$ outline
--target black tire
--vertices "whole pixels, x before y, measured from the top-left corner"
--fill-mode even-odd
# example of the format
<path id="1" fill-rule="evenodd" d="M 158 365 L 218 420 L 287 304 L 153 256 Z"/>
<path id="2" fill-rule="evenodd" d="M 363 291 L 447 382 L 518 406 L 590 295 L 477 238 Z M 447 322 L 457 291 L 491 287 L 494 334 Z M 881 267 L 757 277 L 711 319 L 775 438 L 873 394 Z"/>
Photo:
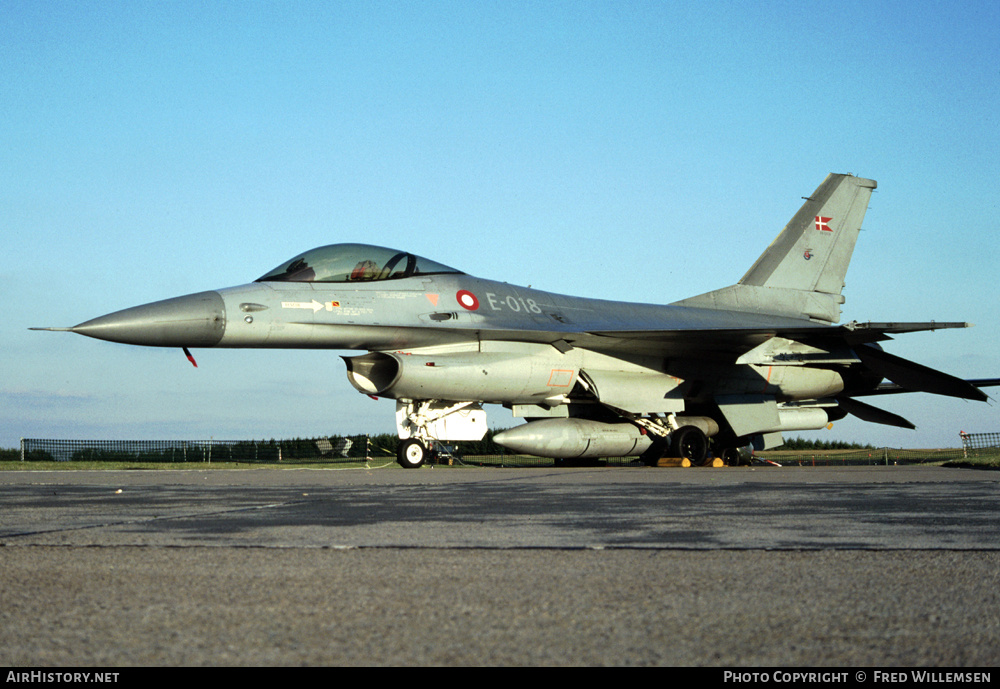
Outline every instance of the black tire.
<path id="1" fill-rule="evenodd" d="M 421 441 L 416 439 L 407 439 L 400 443 L 397 454 L 397 462 L 404 468 L 418 468 L 422 466 L 428 457 L 428 451 Z"/>
<path id="2" fill-rule="evenodd" d="M 708 451 L 708 438 L 700 429 L 694 426 L 684 426 L 671 433 L 671 456 L 689 459 L 692 465 L 700 466 L 704 464 Z"/>
<path id="3" fill-rule="evenodd" d="M 739 466 L 741 463 L 740 453 L 738 448 L 732 447 L 721 449 L 719 456 L 723 461 L 726 466 Z"/>

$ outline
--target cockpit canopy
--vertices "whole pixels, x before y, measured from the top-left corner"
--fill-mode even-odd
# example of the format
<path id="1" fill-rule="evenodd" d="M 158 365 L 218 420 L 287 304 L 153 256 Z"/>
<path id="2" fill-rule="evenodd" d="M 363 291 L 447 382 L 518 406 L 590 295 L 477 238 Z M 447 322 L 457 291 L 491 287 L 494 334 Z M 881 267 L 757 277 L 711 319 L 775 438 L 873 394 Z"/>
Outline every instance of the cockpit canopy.
<path id="1" fill-rule="evenodd" d="M 460 271 L 412 254 L 382 247 L 362 244 L 336 244 L 310 250 L 281 265 L 259 278 L 257 282 L 275 281 L 340 283 L 400 279 L 419 275 L 442 274 L 462 274 Z"/>

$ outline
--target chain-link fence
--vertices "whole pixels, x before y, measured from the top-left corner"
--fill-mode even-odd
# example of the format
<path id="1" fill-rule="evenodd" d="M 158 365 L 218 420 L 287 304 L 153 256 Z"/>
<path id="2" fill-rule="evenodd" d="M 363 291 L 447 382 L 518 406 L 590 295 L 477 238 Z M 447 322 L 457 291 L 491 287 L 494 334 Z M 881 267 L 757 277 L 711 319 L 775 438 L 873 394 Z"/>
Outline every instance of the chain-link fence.
<path id="1" fill-rule="evenodd" d="M 20 460 L 25 461 L 73 461 L 151 463 L 200 463 L 223 462 L 248 463 L 279 463 L 283 462 L 329 464 L 366 462 L 394 462 L 399 441 L 395 436 L 382 435 L 376 436 L 361 435 L 301 440 L 238 441 L 228 440 L 82 440 L 21 439 Z M 438 443 L 428 463 L 441 465 L 513 467 L 554 466 L 551 458 L 512 454 L 471 444 L 467 447 Z M 594 459 L 584 463 L 626 466 L 636 462 L 635 458 Z"/>
<path id="2" fill-rule="evenodd" d="M 368 435 L 301 440 L 259 441 L 235 440 L 87 440 L 21 439 L 19 458 L 23 461 L 88 461 L 154 463 L 217 462 L 262 463 L 290 461 L 299 462 L 355 462 L 369 459 L 394 457 L 394 451 L 378 447 Z"/>
<path id="3" fill-rule="evenodd" d="M 355 436 L 309 439 L 255 441 L 205 440 L 75 440 L 21 439 L 20 455 L 21 461 L 90 461 L 144 463 L 200 463 L 223 462 L 248 463 L 318 463 L 329 464 L 379 461 L 385 463 L 394 463 L 399 438 L 386 435 L 375 436 L 359 435 Z M 844 450 L 773 450 L 744 456 L 744 462 L 776 463 L 784 466 L 875 465 L 899 465 L 959 460 L 971 457 L 1000 456 L 1000 433 L 963 434 L 963 448 L 913 450 L 886 447 Z M 504 453 L 491 448 L 440 444 L 428 464 L 506 467 L 579 466 L 628 466 L 641 464 L 636 457 L 618 457 L 589 460 L 562 460 Z"/>
<path id="4" fill-rule="evenodd" d="M 884 447 L 854 450 L 775 450 L 755 453 L 754 458 L 764 461 L 775 462 L 783 466 L 876 465 L 892 466 L 897 465 L 931 463 L 963 459 L 963 450 L 958 448 L 932 449 L 907 449 Z"/>
<path id="5" fill-rule="evenodd" d="M 991 456 L 1000 454 L 1000 432 L 972 433 L 965 433 L 963 430 L 960 434 L 963 446 L 963 456 L 966 458 L 972 457 Z"/>

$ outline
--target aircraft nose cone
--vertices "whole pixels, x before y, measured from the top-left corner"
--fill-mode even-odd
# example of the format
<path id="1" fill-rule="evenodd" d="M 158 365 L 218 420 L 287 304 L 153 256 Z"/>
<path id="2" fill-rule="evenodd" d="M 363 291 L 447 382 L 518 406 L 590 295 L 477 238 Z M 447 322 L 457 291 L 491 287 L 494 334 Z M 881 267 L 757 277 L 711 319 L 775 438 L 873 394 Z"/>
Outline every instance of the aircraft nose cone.
<path id="1" fill-rule="evenodd" d="M 224 335 L 226 323 L 224 301 L 218 292 L 208 291 L 151 303 L 122 310 L 87 321 L 71 328 L 72 332 L 103 340 L 127 344 L 154 346 L 198 347 L 209 347 L 218 344 Z"/>

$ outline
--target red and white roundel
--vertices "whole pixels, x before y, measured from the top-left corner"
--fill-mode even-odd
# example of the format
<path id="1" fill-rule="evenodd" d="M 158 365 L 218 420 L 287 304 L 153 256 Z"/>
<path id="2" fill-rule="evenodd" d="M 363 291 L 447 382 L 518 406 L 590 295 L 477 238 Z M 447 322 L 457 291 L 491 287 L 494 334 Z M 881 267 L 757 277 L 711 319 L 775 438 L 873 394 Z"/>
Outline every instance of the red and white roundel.
<path id="1" fill-rule="evenodd" d="M 476 296 L 471 292 L 467 290 L 461 290 L 456 293 L 456 298 L 459 304 L 464 308 L 471 311 L 476 311 L 479 307 L 479 302 Z"/>

